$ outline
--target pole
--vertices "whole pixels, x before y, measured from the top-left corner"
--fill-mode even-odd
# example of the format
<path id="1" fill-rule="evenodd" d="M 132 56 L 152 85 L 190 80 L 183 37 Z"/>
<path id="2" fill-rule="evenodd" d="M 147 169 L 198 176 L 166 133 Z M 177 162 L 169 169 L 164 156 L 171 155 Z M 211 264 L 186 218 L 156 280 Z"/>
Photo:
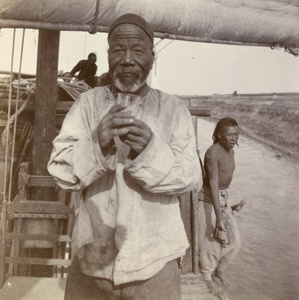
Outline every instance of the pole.
<path id="1" fill-rule="evenodd" d="M 56 108 L 57 86 L 58 63 L 60 31 L 50 30 L 39 30 L 37 69 L 35 108 L 34 132 L 33 153 L 33 175 L 48 175 L 47 166 L 52 148 L 52 142 L 55 136 L 56 122 Z M 52 196 L 50 191 L 45 188 L 37 190 L 35 199 L 51 200 Z"/>

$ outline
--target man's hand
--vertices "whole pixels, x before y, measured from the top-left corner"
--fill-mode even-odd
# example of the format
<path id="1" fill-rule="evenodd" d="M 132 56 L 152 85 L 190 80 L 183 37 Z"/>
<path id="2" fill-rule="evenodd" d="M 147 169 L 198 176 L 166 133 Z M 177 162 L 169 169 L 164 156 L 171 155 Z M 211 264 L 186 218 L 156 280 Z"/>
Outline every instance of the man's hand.
<path id="1" fill-rule="evenodd" d="M 134 120 L 129 111 L 122 111 L 126 108 L 120 105 L 116 105 L 111 108 L 101 121 L 97 129 L 97 132 L 100 146 L 104 156 L 108 155 L 110 151 L 112 146 L 114 145 L 113 140 L 114 137 L 118 136 L 120 137 L 129 133 L 130 129 L 129 126 L 133 124 Z"/>
<path id="2" fill-rule="evenodd" d="M 218 216 L 216 220 L 216 228 L 214 233 L 215 237 L 221 244 L 223 248 L 225 248 L 227 244 L 227 231 L 229 227 L 229 223 L 228 222 L 224 212 L 224 215 Z"/>
<path id="3" fill-rule="evenodd" d="M 140 120 L 134 119 L 134 122 L 129 126 L 125 128 L 129 128 L 129 132 L 121 137 L 121 140 L 126 144 L 130 146 L 133 153 L 130 153 L 134 156 L 131 158 L 134 158 L 144 150 L 152 139 L 152 132 L 149 126 Z"/>
<path id="4" fill-rule="evenodd" d="M 217 217 L 216 224 L 216 226 L 219 230 L 223 231 L 227 231 L 229 225 L 224 215 L 221 214 L 221 215 Z"/>

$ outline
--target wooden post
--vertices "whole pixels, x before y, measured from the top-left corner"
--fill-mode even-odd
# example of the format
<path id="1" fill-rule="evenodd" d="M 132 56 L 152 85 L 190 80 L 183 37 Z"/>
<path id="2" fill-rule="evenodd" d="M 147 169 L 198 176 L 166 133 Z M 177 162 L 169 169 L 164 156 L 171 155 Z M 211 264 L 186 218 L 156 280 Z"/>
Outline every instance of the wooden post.
<path id="1" fill-rule="evenodd" d="M 198 192 L 194 189 L 191 193 L 191 205 L 192 215 L 191 219 L 192 233 L 192 270 L 194 274 L 198 274 L 199 272 L 199 252 L 198 245 L 199 247 L 198 234 Z"/>
<path id="2" fill-rule="evenodd" d="M 179 196 L 180 205 L 180 209 L 182 220 L 183 221 L 186 233 L 190 246 L 187 250 L 182 263 L 182 274 L 191 273 L 193 268 L 192 263 L 192 252 L 193 248 L 192 237 L 192 213 L 191 198 L 191 194 L 192 193 L 188 192 Z"/>
<path id="3" fill-rule="evenodd" d="M 47 164 L 49 160 L 52 148 L 52 142 L 55 136 L 56 122 L 56 109 L 57 87 L 58 64 L 59 50 L 60 31 L 50 30 L 39 30 L 36 81 L 35 107 L 34 132 L 32 166 L 32 174 L 41 176 L 49 174 L 47 170 Z M 27 232 L 42 233 L 51 233 L 56 228 L 54 220 L 49 220 L 27 219 L 22 224 Z M 53 188 L 45 187 L 35 187 L 32 192 L 32 199 L 39 200 L 51 201 L 55 200 Z M 36 241 L 32 250 L 40 257 L 49 257 L 54 249 L 42 249 L 46 246 L 43 241 Z M 52 274 L 52 267 L 32 267 L 32 275 L 38 275 L 40 271 L 44 274 Z"/>
<path id="4" fill-rule="evenodd" d="M 59 52 L 59 46 L 60 32 L 52 30 L 39 30 L 38 52 L 37 67 L 36 91 L 35 104 L 34 138 L 33 151 L 33 175 L 48 175 L 47 169 L 47 165 L 52 149 L 52 142 L 55 136 L 56 122 L 56 109 L 57 87 L 58 60 Z M 52 196 L 48 189 L 47 191 L 38 190 L 35 194 L 35 199 L 51 200 Z"/>

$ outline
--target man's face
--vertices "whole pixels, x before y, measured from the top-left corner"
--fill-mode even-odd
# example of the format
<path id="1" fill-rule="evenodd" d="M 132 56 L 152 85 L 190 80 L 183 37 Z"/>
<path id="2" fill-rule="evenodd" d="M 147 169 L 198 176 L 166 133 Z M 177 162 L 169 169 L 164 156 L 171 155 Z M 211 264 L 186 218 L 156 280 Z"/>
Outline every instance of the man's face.
<path id="1" fill-rule="evenodd" d="M 225 126 L 222 131 L 218 134 L 219 140 L 218 140 L 221 145 L 228 150 L 233 148 L 236 144 L 238 144 L 239 133 L 239 129 L 238 126 Z"/>
<path id="2" fill-rule="evenodd" d="M 94 55 L 92 55 L 89 60 L 91 64 L 92 64 L 96 63 L 97 59 L 98 58 Z"/>
<path id="3" fill-rule="evenodd" d="M 70 82 L 72 78 L 71 74 L 68 72 L 66 72 L 63 76 L 63 81 L 67 83 L 71 83 Z"/>
<path id="4" fill-rule="evenodd" d="M 117 89 L 122 92 L 129 92 L 133 93 L 139 90 L 145 83 L 153 64 L 154 56 L 152 49 L 152 44 L 149 37 L 147 35 L 140 27 L 132 24 L 121 24 L 114 29 L 109 38 L 109 44 L 108 57 L 110 73 Z"/>

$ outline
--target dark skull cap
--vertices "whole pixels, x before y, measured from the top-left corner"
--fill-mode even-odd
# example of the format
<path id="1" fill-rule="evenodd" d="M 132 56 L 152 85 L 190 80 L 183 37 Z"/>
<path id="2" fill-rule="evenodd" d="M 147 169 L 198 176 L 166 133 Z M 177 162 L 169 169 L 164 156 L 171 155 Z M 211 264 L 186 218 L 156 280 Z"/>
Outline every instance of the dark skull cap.
<path id="1" fill-rule="evenodd" d="M 145 33 L 147 34 L 153 44 L 154 34 L 153 36 L 153 31 L 149 24 L 141 17 L 139 15 L 128 13 L 130 14 L 125 14 L 119 17 L 114 21 L 110 27 L 108 34 L 108 41 L 112 32 L 118 25 L 127 23 L 136 25 L 137 26 L 144 30 Z"/>

